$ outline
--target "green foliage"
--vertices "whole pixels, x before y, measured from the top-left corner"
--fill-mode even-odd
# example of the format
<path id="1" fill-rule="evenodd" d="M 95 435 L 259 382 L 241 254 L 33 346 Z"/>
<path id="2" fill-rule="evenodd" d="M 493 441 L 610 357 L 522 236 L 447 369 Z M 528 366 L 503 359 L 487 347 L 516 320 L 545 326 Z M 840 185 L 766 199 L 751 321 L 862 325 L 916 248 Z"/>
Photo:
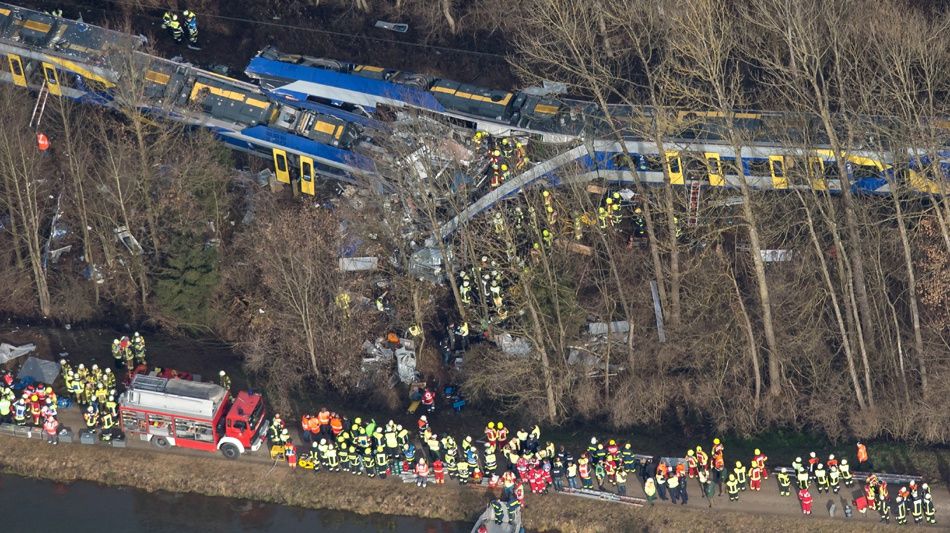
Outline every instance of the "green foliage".
<path id="1" fill-rule="evenodd" d="M 193 325 L 203 325 L 207 323 L 210 299 L 219 282 L 220 277 L 218 267 L 218 250 L 214 247 L 205 246 L 197 235 L 177 235 L 170 243 L 167 254 L 155 276 L 154 289 L 155 296 L 161 311 L 174 320 Z"/>

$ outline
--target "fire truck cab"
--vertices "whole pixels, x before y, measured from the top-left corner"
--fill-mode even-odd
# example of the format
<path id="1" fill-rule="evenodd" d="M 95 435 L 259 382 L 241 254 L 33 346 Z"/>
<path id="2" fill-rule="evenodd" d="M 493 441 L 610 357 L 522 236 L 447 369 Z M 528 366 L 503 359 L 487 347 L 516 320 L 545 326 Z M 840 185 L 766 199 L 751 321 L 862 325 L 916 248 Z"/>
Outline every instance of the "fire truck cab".
<path id="1" fill-rule="evenodd" d="M 267 430 L 263 400 L 260 394 L 241 391 L 233 399 L 225 389 L 216 384 L 136 374 L 129 388 L 119 399 L 121 426 L 126 433 L 135 434 L 161 448 L 172 446 L 210 451 L 220 450 L 225 457 L 233 459 L 249 451 L 257 451 L 261 446 Z"/>

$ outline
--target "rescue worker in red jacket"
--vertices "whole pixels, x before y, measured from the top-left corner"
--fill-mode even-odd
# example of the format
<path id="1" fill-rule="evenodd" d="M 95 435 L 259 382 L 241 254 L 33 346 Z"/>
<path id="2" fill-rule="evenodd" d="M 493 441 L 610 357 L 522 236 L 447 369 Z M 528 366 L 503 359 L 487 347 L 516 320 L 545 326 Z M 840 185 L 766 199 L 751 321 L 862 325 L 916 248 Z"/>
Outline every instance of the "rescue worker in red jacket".
<path id="1" fill-rule="evenodd" d="M 426 387 L 423 393 L 421 402 L 428 412 L 432 413 L 435 409 L 435 393 Z"/>
<path id="2" fill-rule="evenodd" d="M 813 500 L 811 495 L 807 488 L 799 490 L 798 495 L 800 501 L 803 514 L 810 515 L 811 513 L 812 504 Z"/>
<path id="3" fill-rule="evenodd" d="M 432 470 L 434 474 L 434 480 L 435 484 L 444 484 L 444 474 L 445 470 L 444 465 L 441 460 L 437 459 L 432 463 Z"/>
<path id="4" fill-rule="evenodd" d="M 768 479 L 768 472 L 766 466 L 766 462 L 769 458 L 764 454 L 762 453 L 760 449 L 755 449 L 753 459 L 760 469 L 762 474 L 762 479 Z"/>

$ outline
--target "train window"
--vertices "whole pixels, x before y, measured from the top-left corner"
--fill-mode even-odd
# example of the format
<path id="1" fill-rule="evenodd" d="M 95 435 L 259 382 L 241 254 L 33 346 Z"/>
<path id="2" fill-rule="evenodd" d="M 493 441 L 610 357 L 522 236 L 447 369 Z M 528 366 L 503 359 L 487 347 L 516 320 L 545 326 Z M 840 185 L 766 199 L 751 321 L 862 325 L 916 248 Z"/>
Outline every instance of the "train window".
<path id="1" fill-rule="evenodd" d="M 612 159 L 612 166 L 619 170 L 629 170 L 636 166 L 633 162 L 633 155 L 629 156 L 625 154 L 616 154 Z"/>
<path id="2" fill-rule="evenodd" d="M 863 179 L 880 177 L 880 171 L 876 167 L 869 165 L 851 165 L 852 173 L 852 177 L 855 179 Z"/>
<path id="3" fill-rule="evenodd" d="M 670 172 L 675 174 L 681 172 L 680 165 L 680 161 L 679 157 L 668 157 Z"/>
<path id="4" fill-rule="evenodd" d="M 828 161 L 824 166 L 824 177 L 827 179 L 839 179 L 840 177 L 839 169 L 835 161 Z"/>
<path id="5" fill-rule="evenodd" d="M 771 176 L 771 171 L 768 160 L 758 159 L 749 159 L 748 164 L 749 176 Z"/>
<path id="6" fill-rule="evenodd" d="M 275 159 L 276 163 L 276 167 L 278 171 L 283 172 L 287 172 L 286 157 L 282 155 L 278 155 Z"/>
<path id="7" fill-rule="evenodd" d="M 772 159 L 772 170 L 775 177 L 784 177 L 784 162 L 780 159 Z"/>
<path id="8" fill-rule="evenodd" d="M 663 172 L 662 161 L 659 155 L 648 155 L 643 157 L 642 158 L 642 170 L 650 172 Z"/>
<path id="9" fill-rule="evenodd" d="M 714 175 L 721 175 L 722 172 L 720 159 L 713 157 L 709 157 L 706 159 L 709 170 L 709 174 Z"/>
<path id="10" fill-rule="evenodd" d="M 12 70 L 13 74 L 17 76 L 22 76 L 23 72 L 21 64 L 18 58 L 17 60 L 11 60 L 10 63 Z"/>

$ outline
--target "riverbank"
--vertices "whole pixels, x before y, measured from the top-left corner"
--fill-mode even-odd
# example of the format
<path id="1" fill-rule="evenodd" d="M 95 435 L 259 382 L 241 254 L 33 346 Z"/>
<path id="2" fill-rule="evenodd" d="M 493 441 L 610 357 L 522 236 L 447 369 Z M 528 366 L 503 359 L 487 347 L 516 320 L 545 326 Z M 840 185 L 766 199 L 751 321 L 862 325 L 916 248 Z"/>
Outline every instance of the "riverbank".
<path id="1" fill-rule="evenodd" d="M 0 470 L 6 473 L 61 482 L 88 481 L 149 491 L 162 491 L 230 497 L 307 508 L 347 511 L 365 515 L 377 513 L 456 521 L 473 521 L 490 498 L 488 490 L 445 486 L 422 489 L 394 480 L 383 481 L 343 474 L 313 473 L 301 470 L 293 472 L 281 464 L 277 466 L 247 458 L 229 462 L 216 456 L 179 452 L 161 453 L 138 449 L 115 449 L 99 446 L 64 445 L 53 447 L 39 441 L 2 436 L 0 440 Z M 853 522 L 767 513 L 742 513 L 717 508 L 702 511 L 664 506 L 640 508 L 612 503 L 551 495 L 540 496 L 528 495 L 525 511 L 525 522 L 530 531 L 561 531 L 567 533 L 591 533 L 625 531 L 750 531 L 757 530 L 812 531 L 818 528 L 836 529 L 841 532 L 874 530 L 878 527 L 865 521 Z"/>

